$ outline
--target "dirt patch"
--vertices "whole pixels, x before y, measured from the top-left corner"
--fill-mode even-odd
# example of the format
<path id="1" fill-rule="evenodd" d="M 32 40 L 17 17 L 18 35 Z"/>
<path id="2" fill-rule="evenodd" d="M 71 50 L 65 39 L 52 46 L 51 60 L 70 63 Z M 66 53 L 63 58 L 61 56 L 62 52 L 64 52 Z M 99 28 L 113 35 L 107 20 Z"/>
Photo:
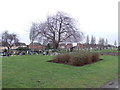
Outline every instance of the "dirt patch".
<path id="1" fill-rule="evenodd" d="M 58 63 L 61 64 L 69 65 L 73 66 L 78 67 L 86 65 L 88 65 L 88 63 L 84 63 L 83 65 L 72 65 L 66 62 L 65 63 L 54 60 L 50 60 L 46 62 Z M 99 59 L 99 61 L 100 61 L 104 59 Z M 96 62 L 93 62 L 89 64 L 91 64 Z M 98 61 L 97 60 L 97 62 L 98 62 Z"/>

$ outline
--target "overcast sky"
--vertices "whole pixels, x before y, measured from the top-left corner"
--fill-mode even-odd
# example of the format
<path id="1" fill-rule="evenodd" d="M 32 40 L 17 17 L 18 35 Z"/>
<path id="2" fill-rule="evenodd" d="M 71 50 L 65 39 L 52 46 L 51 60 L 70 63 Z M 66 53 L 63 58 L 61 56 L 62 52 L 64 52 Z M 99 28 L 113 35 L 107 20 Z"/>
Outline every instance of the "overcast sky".
<path id="1" fill-rule="evenodd" d="M 95 36 L 97 40 L 100 38 L 107 38 L 109 43 L 113 45 L 115 40 L 118 41 L 118 1 L 120 0 L 0 0 L 0 29 L 1 33 L 5 30 L 11 31 L 9 32 L 11 33 L 15 32 L 14 33 L 18 34 L 20 41 L 25 43 L 28 44 L 30 43 L 29 36 L 30 26 L 32 22 L 41 21 L 45 20 L 48 15 L 56 13 L 58 11 L 63 11 L 67 13 L 73 18 L 78 21 L 79 25 L 78 26 L 80 29 L 80 31 L 84 32 L 85 36 L 86 35 L 92 36 L 91 35 Z"/>

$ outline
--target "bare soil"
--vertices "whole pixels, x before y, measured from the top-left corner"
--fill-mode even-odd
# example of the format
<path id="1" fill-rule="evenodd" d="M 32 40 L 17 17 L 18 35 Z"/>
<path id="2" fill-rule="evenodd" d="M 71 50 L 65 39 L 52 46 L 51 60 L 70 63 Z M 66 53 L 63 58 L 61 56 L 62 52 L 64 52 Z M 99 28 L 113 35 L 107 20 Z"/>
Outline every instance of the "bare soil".
<path id="1" fill-rule="evenodd" d="M 83 64 L 85 65 L 72 65 L 68 63 L 59 62 L 55 60 L 50 60 L 46 62 L 58 63 L 61 64 L 69 65 L 73 66 L 78 67 L 86 65 L 89 65 L 85 63 Z M 99 59 L 99 62 L 100 61 L 104 59 Z M 95 62 L 93 62 L 89 64 L 95 63 Z M 98 62 L 97 60 L 96 63 L 97 62 Z"/>

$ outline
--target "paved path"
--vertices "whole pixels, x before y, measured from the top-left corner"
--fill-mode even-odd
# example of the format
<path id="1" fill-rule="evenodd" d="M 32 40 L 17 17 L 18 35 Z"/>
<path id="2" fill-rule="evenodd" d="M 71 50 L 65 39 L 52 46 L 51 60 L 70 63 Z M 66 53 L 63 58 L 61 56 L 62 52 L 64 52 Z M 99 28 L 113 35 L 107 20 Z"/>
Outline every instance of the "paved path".
<path id="1" fill-rule="evenodd" d="M 118 88 L 119 87 L 120 89 L 120 83 L 117 82 L 120 81 L 120 79 L 117 79 L 113 80 L 109 82 L 105 85 L 100 88 Z"/>

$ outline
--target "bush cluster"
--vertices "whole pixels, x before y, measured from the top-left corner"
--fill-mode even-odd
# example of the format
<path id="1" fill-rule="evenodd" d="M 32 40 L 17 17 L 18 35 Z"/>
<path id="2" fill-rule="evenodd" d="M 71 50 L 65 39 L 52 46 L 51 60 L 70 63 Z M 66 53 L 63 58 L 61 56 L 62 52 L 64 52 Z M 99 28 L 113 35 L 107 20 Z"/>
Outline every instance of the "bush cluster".
<path id="1" fill-rule="evenodd" d="M 86 64 L 91 64 L 91 63 L 99 61 L 99 54 L 96 52 L 80 51 L 82 52 L 78 52 L 70 54 L 64 54 L 58 55 L 54 57 L 53 61 L 57 63 L 62 63 L 76 66 L 82 66 Z"/>

